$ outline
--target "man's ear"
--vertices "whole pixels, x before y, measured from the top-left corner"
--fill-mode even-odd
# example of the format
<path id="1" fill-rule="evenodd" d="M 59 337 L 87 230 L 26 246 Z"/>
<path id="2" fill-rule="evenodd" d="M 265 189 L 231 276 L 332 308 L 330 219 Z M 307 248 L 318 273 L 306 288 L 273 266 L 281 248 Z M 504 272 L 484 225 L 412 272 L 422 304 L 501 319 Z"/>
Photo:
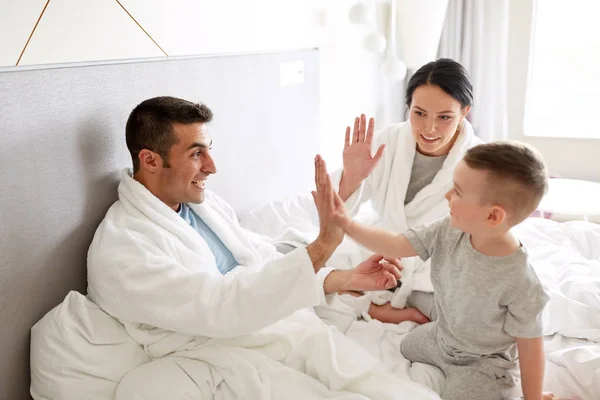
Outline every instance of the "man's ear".
<path id="1" fill-rule="evenodd" d="M 495 206 L 492 206 L 487 218 L 487 220 L 490 224 L 490 225 L 494 227 L 499 225 L 505 221 L 507 217 L 505 209 L 502 207 L 497 205 L 493 205 Z"/>
<path id="2" fill-rule="evenodd" d="M 162 160 L 160 156 L 156 153 L 147 149 L 143 149 L 139 152 L 138 157 L 140 161 L 140 168 L 147 171 L 151 173 L 155 173 L 162 165 Z"/>

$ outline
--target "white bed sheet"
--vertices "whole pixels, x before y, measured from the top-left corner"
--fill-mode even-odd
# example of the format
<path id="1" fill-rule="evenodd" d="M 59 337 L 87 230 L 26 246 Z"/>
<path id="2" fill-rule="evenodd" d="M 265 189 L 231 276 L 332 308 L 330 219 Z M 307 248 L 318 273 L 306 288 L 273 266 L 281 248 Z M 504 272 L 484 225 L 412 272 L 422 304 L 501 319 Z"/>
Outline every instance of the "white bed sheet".
<path id="1" fill-rule="evenodd" d="M 600 344 L 587 340 L 567 338 L 557 334 L 545 337 L 546 369 L 544 384 L 544 390 L 552 392 L 561 398 L 569 399 L 594 400 L 600 399 Z M 407 372 L 412 380 L 427 385 L 439 393 L 444 384 L 444 377 L 438 369 L 431 366 L 417 363 L 411 365 L 400 353 L 400 344 L 407 331 L 416 325 L 407 322 L 399 325 L 384 324 L 378 321 L 357 321 L 349 325 L 346 335 L 358 342 L 370 353 L 382 361 L 391 372 L 404 376 Z M 515 398 L 523 394 L 518 384 L 509 398 Z"/>
<path id="2" fill-rule="evenodd" d="M 546 370 L 544 386 L 546 390 L 551 391 L 560 397 L 576 396 L 584 400 L 595 400 L 600 399 L 600 344 L 591 341 L 564 337 L 558 334 L 551 336 L 547 336 L 545 341 L 546 363 Z"/>
<path id="3" fill-rule="evenodd" d="M 576 396 L 585 400 L 600 400 L 600 225 L 582 221 L 557 222 L 540 218 L 530 218 L 513 229 L 529 253 L 531 262 L 538 275 L 547 288 L 551 298 L 544 313 L 547 359 L 545 389 L 562 396 Z M 334 296 L 329 296 L 330 305 L 317 311 L 320 317 L 327 322 L 335 325 L 386 364 L 388 368 L 401 374 L 408 372 L 413 380 L 427 383 L 434 389 L 439 388 L 441 377 L 430 369 L 419 365 L 411 366 L 400 354 L 399 345 L 405 333 L 415 326 L 411 323 L 404 323 L 396 326 L 375 321 L 356 321 L 356 312 Z M 296 237 L 313 235 L 317 229 L 306 219 L 315 219 L 310 213 L 298 214 L 298 204 L 280 202 L 274 206 L 264 207 L 246 215 L 241 221 L 244 226 L 272 238 L 285 238 L 284 231 L 297 230 Z M 335 262 L 345 259 L 338 254 Z M 349 269 L 354 265 L 341 266 Z"/>
<path id="4" fill-rule="evenodd" d="M 530 218 L 515 228 L 514 231 L 527 249 L 532 265 L 549 292 L 550 300 L 544 312 L 545 334 L 550 335 L 556 333 L 569 337 L 587 339 L 600 343 L 600 225 L 581 221 L 573 221 L 560 223 L 540 218 Z"/>

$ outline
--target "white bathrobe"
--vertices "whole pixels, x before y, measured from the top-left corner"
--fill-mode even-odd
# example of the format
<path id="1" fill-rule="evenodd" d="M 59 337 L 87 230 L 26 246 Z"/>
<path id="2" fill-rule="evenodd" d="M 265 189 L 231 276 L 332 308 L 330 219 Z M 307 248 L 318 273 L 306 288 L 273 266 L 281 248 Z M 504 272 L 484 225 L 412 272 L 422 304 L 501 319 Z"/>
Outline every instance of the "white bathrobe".
<path id="1" fill-rule="evenodd" d="M 382 144 L 387 144 L 382 157 L 373 171 L 347 200 L 345 205 L 358 221 L 400 233 L 411 227 L 416 227 L 447 215 L 449 209 L 444 196 L 452 186 L 454 169 L 468 149 L 483 142 L 476 136 L 469 122 L 465 120 L 461 126 L 459 135 L 443 164 L 431 183 L 420 190 L 409 204 L 404 204 L 416 150 L 416 144 L 409 121 L 390 126 L 375 134 L 372 148 L 376 149 Z M 241 221 L 245 227 L 272 238 L 274 242 L 285 243 L 297 246 L 307 243 L 318 229 L 318 217 L 312 199 L 307 196 L 274 203 L 252 211 Z M 371 292 L 368 296 L 353 298 L 348 295 L 341 296 L 357 315 L 369 319 L 367 311 L 371 302 L 382 304 L 390 301 L 394 307 L 403 308 L 412 290 L 432 292 L 429 262 L 424 262 L 417 257 L 404 259 L 403 286 L 393 293 L 386 291 Z M 346 239 L 330 259 L 329 265 L 343 269 L 352 268 L 373 253 L 356 245 L 352 240 Z M 339 185 L 342 173 L 341 169 L 331 174 L 334 185 Z M 358 214 L 361 205 L 370 200 L 373 210 Z M 328 296 L 328 306 L 339 307 L 335 301 L 334 296 Z M 338 324 L 341 330 L 344 325 Z"/>
<path id="2" fill-rule="evenodd" d="M 173 355 L 203 362 L 181 366 L 194 382 L 207 381 L 197 377 L 207 363 L 210 367 L 210 390 L 220 387 L 226 398 L 253 399 L 279 398 L 284 392 L 293 398 L 364 398 L 360 396 L 347 397 L 349 391 L 371 398 L 394 398 L 399 393 L 415 399 L 438 398 L 432 392 L 409 382 L 402 382 L 380 370 L 381 364 L 336 330 L 323 324 L 309 308 L 318 304 L 323 296 L 322 284 L 315 276 L 311 261 L 305 248 L 300 248 L 283 257 L 278 256 L 273 246 L 259 236 L 241 228 L 231 207 L 209 190 L 201 205 L 190 205 L 230 250 L 240 265 L 229 274 L 221 275 L 216 266 L 214 256 L 201 236 L 172 210 L 131 177 L 129 170 L 124 170 L 118 191 L 120 199 L 110 208 L 95 235 L 88 254 L 88 290 L 90 299 L 123 323 L 130 334 L 155 359 Z M 173 399 L 179 385 L 174 382 Z"/>
<path id="3" fill-rule="evenodd" d="M 359 187 L 346 201 L 346 206 L 353 215 L 357 213 L 361 204 L 369 200 L 378 217 L 369 223 L 396 232 L 401 233 L 412 227 L 417 227 L 443 217 L 449 210 L 445 195 L 453 186 L 453 171 L 468 149 L 483 142 L 476 136 L 469 122 L 465 120 L 461 126 L 459 135 L 443 164 L 431 183 L 421 189 L 409 203 L 404 205 L 417 145 L 409 121 L 389 126 L 375 136 L 372 147 L 377 148 L 382 144 L 386 145 L 382 158 L 372 173 L 363 181 Z M 412 290 L 433 291 L 430 276 L 430 264 L 415 257 L 403 260 L 407 271 L 412 271 Z M 341 177 L 341 171 L 334 178 L 338 183 Z"/>

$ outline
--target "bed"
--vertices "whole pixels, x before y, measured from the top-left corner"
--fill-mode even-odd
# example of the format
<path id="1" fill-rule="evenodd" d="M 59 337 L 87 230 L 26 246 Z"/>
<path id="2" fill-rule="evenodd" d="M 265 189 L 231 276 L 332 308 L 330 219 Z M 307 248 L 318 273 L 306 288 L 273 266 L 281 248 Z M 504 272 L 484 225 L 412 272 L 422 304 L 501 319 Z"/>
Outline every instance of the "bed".
<path id="1" fill-rule="evenodd" d="M 0 70 L 0 97 L 2 155 L 0 159 L 0 290 L 1 296 L 0 317 L 0 400 L 30 399 L 30 346 L 58 347 L 78 343 L 99 349 L 84 360 L 72 359 L 71 369 L 58 369 L 53 373 L 70 375 L 73 392 L 81 389 L 82 372 L 98 375 L 98 393 L 78 398 L 101 399 L 100 390 L 113 390 L 125 374 L 152 365 L 146 355 L 109 316 L 86 299 L 86 252 L 95 229 L 115 197 L 120 169 L 130 163 L 124 141 L 124 123 L 131 109 L 144 99 L 158 95 L 172 95 L 207 103 L 216 114 L 211 126 L 215 142 L 213 151 L 220 171 L 211 181 L 211 188 L 233 205 L 247 228 L 276 238 L 282 227 L 302 222 L 278 214 L 293 195 L 306 194 L 312 187 L 312 159 L 319 147 L 318 50 L 309 49 L 268 54 L 255 54 L 89 65 L 68 65 L 40 68 Z M 519 228 L 532 255 L 545 270 L 554 295 L 547 333 L 548 373 L 545 386 L 558 394 L 573 395 L 592 400 L 600 393 L 600 277 L 600 227 L 590 223 L 558 223 L 537 219 Z M 358 342 L 392 372 L 438 385 L 441 377 L 424 367 L 409 367 L 397 349 L 402 338 L 414 325 L 392 325 L 362 321 L 335 309 L 321 317 Z M 153 377 L 178 381 L 182 372 L 174 363 L 135 376 L 143 384 Z M 302 65 L 300 84 L 291 84 L 280 75 L 291 66 Z M 40 342 L 40 330 L 53 324 L 53 342 Z M 113 356 L 128 361 L 108 370 L 102 366 Z M 177 387 L 181 396 L 197 393 L 198 387 Z M 72 393 L 62 392 L 49 399 L 73 398 Z M 170 393 L 154 393 L 156 398 L 179 398 Z M 58 367 L 55 347 L 48 362 Z M 36 340 L 30 343 L 33 326 Z M 259 158 L 254 155 L 267 153 L 269 157 Z"/>
<path id="2" fill-rule="evenodd" d="M 160 95 L 172 95 L 206 103 L 215 113 L 212 129 L 215 155 L 220 171 L 211 181 L 211 188 L 231 203 L 238 212 L 281 198 L 308 191 L 312 184 L 312 159 L 318 150 L 319 60 L 316 48 L 265 54 L 248 54 L 105 64 L 46 66 L 42 69 L 21 67 L 0 70 L 0 149 L 0 295 L 0 400 L 29 399 L 30 374 L 29 366 L 30 328 L 49 311 L 62 302 L 70 291 L 86 294 L 86 253 L 94 232 L 108 208 L 116 199 L 116 189 L 121 170 L 131 162 L 125 146 L 124 127 L 129 112 L 144 99 Z M 292 84 L 281 72 L 291 71 L 297 73 Z"/>
<path id="3" fill-rule="evenodd" d="M 532 216 L 513 229 L 527 249 L 534 269 L 545 285 L 551 298 L 544 312 L 546 364 L 545 389 L 565 398 L 579 398 L 585 400 L 595 400 L 600 398 L 600 224 L 577 220 L 562 222 Z M 400 344 L 405 334 L 416 326 L 411 321 L 395 325 L 363 320 L 351 301 L 343 301 L 336 295 L 328 295 L 328 305 L 317 310 L 322 319 L 335 326 L 347 335 L 357 341 L 372 354 L 383 361 L 391 371 L 405 371 L 407 362 L 399 351 Z M 279 245 L 296 246 L 314 236 L 318 230 L 316 213 L 309 197 L 297 197 L 267 204 L 242 215 L 241 223 L 248 228 L 272 238 L 273 242 Z M 351 241 L 345 240 L 329 261 L 337 268 L 350 268 L 359 261 L 362 253 Z M 421 382 L 426 382 L 435 387 L 443 384 L 443 378 L 426 367 L 408 370 L 412 377 Z M 372 221 L 377 218 L 366 203 L 357 216 L 358 220 Z M 514 395 L 520 395 L 517 390 Z"/>

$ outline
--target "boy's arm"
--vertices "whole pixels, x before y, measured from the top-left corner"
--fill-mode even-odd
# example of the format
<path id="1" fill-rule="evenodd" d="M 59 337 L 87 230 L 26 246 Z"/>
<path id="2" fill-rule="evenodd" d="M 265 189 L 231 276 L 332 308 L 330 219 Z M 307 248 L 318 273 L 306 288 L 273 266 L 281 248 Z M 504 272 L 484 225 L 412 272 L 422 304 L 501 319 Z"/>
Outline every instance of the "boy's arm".
<path id="1" fill-rule="evenodd" d="M 387 258 L 401 258 L 417 256 L 417 252 L 404 235 L 391 232 L 383 229 L 365 226 L 353 220 L 345 229 L 347 234 L 362 245 L 375 253 L 380 254 Z"/>
<path id="2" fill-rule="evenodd" d="M 344 203 L 339 194 L 334 191 L 327 171 L 325 162 L 319 154 L 315 158 L 315 181 L 317 190 L 312 192 L 319 216 L 322 231 L 325 225 L 333 223 L 341 228 L 351 237 L 364 246 L 376 253 L 382 255 L 386 258 L 393 258 L 412 257 L 418 255 L 416 251 L 404 235 L 392 233 L 381 229 L 369 227 L 353 221 L 345 207 Z"/>
<path id="3" fill-rule="evenodd" d="M 525 400 L 542 400 L 542 396 L 545 362 L 543 337 L 536 338 L 516 338 L 516 341 L 519 355 L 523 394 Z"/>

